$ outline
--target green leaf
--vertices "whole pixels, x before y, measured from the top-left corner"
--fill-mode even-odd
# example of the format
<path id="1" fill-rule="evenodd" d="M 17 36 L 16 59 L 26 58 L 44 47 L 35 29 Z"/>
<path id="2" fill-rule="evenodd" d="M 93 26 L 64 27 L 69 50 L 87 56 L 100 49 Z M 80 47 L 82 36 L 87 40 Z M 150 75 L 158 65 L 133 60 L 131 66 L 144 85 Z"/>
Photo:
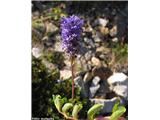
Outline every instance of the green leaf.
<path id="1" fill-rule="evenodd" d="M 90 108 L 87 113 L 87 116 L 88 120 L 93 120 L 94 119 L 94 115 L 102 109 L 103 105 L 104 104 L 96 104 Z"/>
<path id="2" fill-rule="evenodd" d="M 122 106 L 118 107 L 118 109 L 114 112 L 113 112 L 110 118 L 110 120 L 116 120 L 126 112 L 126 108 L 123 106 Z"/>
<path id="3" fill-rule="evenodd" d="M 72 113 L 73 118 L 78 119 L 78 115 L 79 111 L 83 108 L 82 104 L 77 104 L 75 105 L 74 105 Z"/>
<path id="4" fill-rule="evenodd" d="M 73 104 L 71 103 L 67 103 L 62 107 L 62 111 L 68 118 L 68 110 L 72 108 L 73 108 Z"/>
<path id="5" fill-rule="evenodd" d="M 64 104 L 64 100 L 60 98 L 62 97 L 59 95 L 55 95 L 57 96 L 53 95 L 53 100 L 56 107 L 59 112 L 63 111 L 62 110 L 62 105 Z"/>
<path id="6" fill-rule="evenodd" d="M 112 113 L 116 111 L 116 109 L 117 111 L 120 104 L 119 100 L 118 102 L 116 102 L 112 109 Z"/>

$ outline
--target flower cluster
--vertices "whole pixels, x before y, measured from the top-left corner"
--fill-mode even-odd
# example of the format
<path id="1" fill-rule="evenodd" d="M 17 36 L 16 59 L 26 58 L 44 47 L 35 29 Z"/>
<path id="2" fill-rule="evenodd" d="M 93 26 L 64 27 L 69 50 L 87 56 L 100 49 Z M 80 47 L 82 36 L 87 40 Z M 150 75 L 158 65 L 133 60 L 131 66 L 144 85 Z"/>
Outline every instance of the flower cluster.
<path id="1" fill-rule="evenodd" d="M 77 52 L 78 41 L 80 38 L 82 30 L 83 22 L 83 20 L 82 20 L 78 17 L 74 15 L 71 16 L 67 18 L 62 18 L 61 23 L 61 28 L 62 32 L 61 30 L 62 42 L 62 47 L 70 56 L 74 56 Z"/>

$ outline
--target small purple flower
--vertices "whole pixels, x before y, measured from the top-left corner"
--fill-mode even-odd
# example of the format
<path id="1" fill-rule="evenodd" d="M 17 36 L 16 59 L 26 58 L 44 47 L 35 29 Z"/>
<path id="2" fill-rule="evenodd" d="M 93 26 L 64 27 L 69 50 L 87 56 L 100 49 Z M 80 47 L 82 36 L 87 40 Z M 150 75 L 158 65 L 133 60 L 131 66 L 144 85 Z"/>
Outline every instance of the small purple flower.
<path id="1" fill-rule="evenodd" d="M 83 22 L 83 20 L 82 20 L 78 17 L 74 15 L 71 16 L 66 18 L 62 18 L 61 23 L 61 28 L 62 32 L 61 30 L 62 42 L 62 47 L 70 56 L 74 56 L 77 52 L 78 41 L 80 38 L 82 30 Z"/>

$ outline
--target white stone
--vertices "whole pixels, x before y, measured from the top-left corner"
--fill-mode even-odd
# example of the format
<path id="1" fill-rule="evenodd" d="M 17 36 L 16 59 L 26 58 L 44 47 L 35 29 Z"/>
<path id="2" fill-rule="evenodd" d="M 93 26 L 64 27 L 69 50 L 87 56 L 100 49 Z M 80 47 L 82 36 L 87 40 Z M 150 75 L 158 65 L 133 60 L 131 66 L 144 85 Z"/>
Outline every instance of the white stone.
<path id="1" fill-rule="evenodd" d="M 60 70 L 60 78 L 64 80 L 70 78 L 72 75 L 70 70 L 64 69 L 62 70 Z"/>
<path id="2" fill-rule="evenodd" d="M 116 37 L 111 40 L 114 42 L 118 42 L 118 38 Z"/>
<path id="3" fill-rule="evenodd" d="M 111 86 L 112 85 L 116 83 L 120 83 L 118 84 L 126 82 L 128 78 L 124 73 L 114 73 L 113 75 L 108 78 L 108 82 Z"/>
<path id="4" fill-rule="evenodd" d="M 100 87 L 99 83 L 98 85 L 94 86 L 96 85 L 92 85 L 89 89 L 90 91 L 90 97 L 93 98 Z"/>
<path id="5" fill-rule="evenodd" d="M 100 25 L 105 27 L 109 21 L 105 19 L 101 18 L 100 19 L 99 17 L 98 22 Z"/>
<path id="6" fill-rule="evenodd" d="M 113 26 L 112 30 L 111 28 L 109 32 L 110 36 L 115 37 L 113 36 L 117 35 L 118 29 L 117 31 L 117 26 Z"/>
<path id="7" fill-rule="evenodd" d="M 54 46 L 54 50 L 60 52 L 64 52 L 62 48 L 62 43 L 60 42 L 56 42 Z"/>
<path id="8" fill-rule="evenodd" d="M 34 57 L 39 58 L 42 54 L 42 49 L 35 47 L 33 48 L 32 49 L 32 53 Z"/>
<path id="9" fill-rule="evenodd" d="M 128 87 L 125 85 L 116 85 L 113 89 L 113 90 L 116 94 L 125 98 L 127 98 L 128 94 Z"/>
<path id="10" fill-rule="evenodd" d="M 46 31 L 48 32 L 52 32 L 50 33 L 54 32 L 58 30 L 58 27 L 51 23 L 46 23 Z"/>
<path id="11" fill-rule="evenodd" d="M 126 99 L 128 98 L 128 77 L 123 73 L 114 73 L 113 75 L 108 78 L 108 82 L 110 86 L 110 90 L 114 91 L 116 94 Z"/>
<path id="12" fill-rule="evenodd" d="M 94 66 L 101 66 L 101 62 L 98 58 L 94 57 L 92 57 L 91 62 L 92 62 Z"/>
<path id="13" fill-rule="evenodd" d="M 96 76 L 95 76 L 92 81 L 92 84 L 97 85 L 100 81 L 100 77 Z"/>

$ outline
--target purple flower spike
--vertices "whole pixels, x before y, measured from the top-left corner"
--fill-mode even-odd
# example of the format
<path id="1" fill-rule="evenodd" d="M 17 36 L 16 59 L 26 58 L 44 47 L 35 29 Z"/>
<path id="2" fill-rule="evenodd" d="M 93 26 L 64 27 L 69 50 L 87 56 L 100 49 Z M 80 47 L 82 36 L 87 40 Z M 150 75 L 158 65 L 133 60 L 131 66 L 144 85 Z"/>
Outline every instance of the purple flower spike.
<path id="1" fill-rule="evenodd" d="M 61 23 L 61 28 L 62 32 L 61 30 L 62 42 L 62 47 L 66 52 L 67 53 L 71 56 L 74 56 L 77 52 L 78 41 L 80 38 L 82 30 L 83 22 L 83 20 L 82 20 L 78 17 L 74 15 L 71 16 L 67 18 L 62 18 Z"/>

